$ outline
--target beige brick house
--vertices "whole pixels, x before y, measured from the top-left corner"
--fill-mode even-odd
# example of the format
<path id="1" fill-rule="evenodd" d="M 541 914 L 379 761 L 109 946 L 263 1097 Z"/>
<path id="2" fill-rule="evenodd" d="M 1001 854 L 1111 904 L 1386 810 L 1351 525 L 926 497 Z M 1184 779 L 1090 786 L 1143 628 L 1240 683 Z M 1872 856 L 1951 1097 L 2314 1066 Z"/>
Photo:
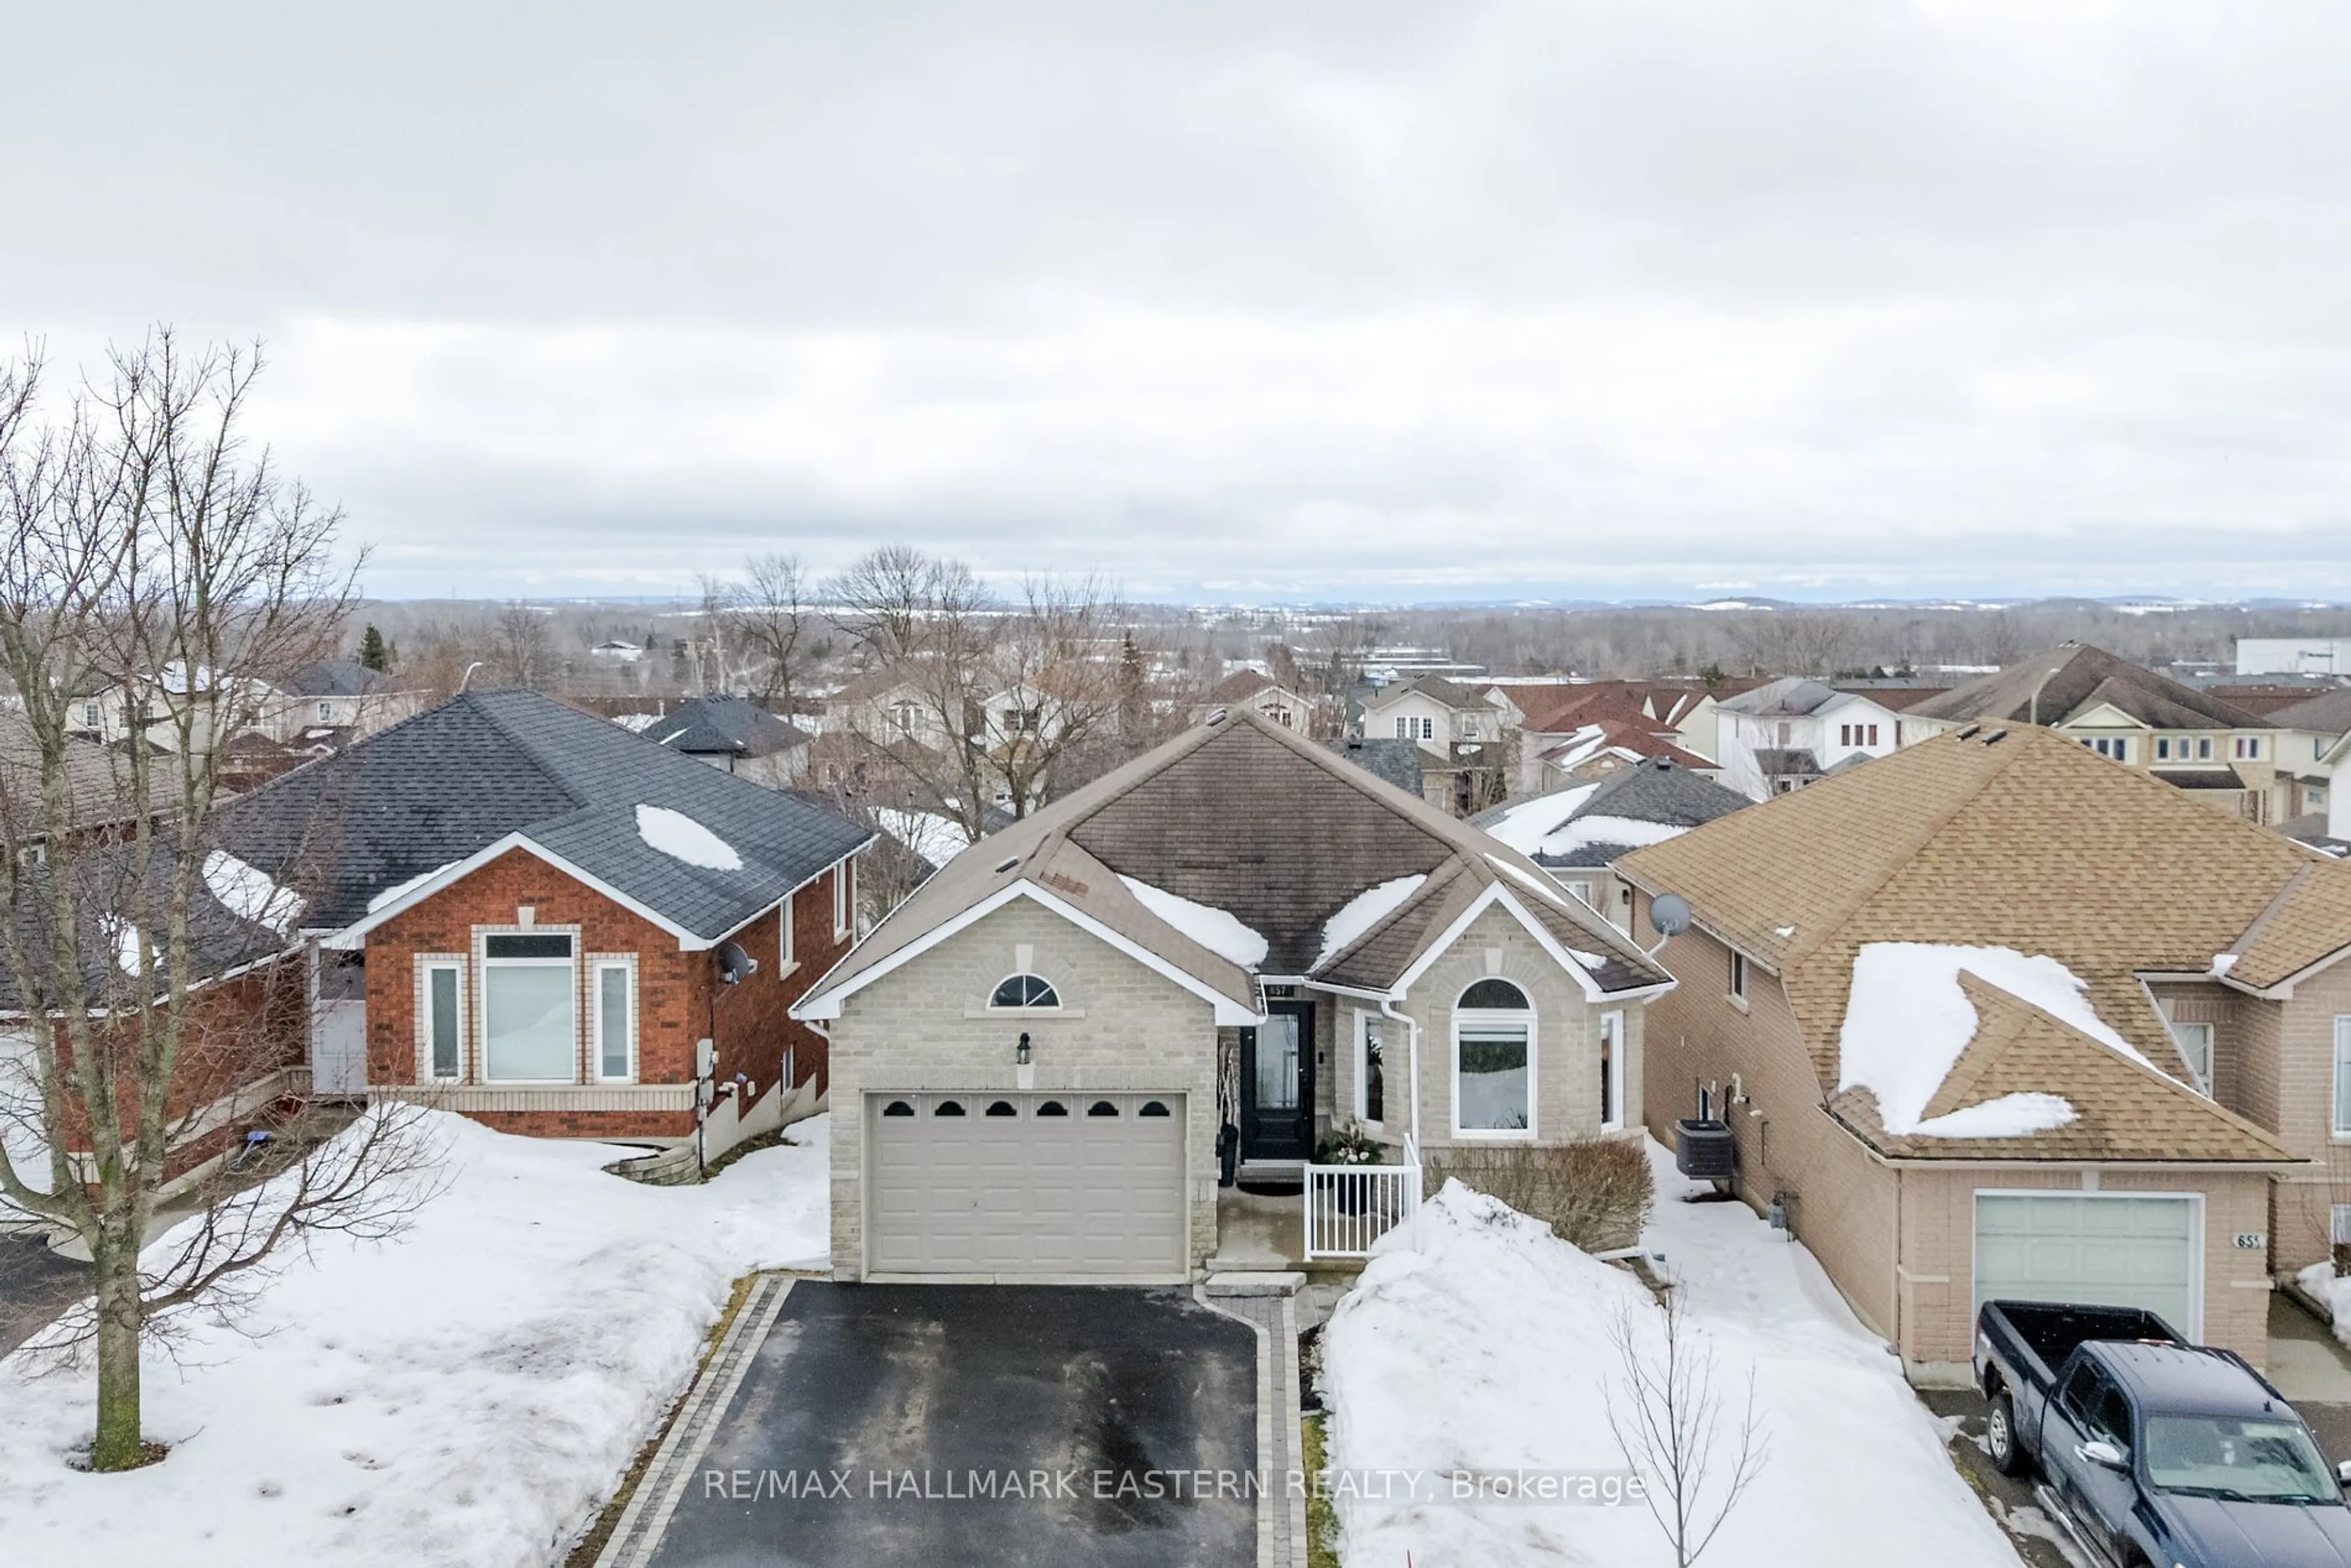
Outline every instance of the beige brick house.
<path id="1" fill-rule="evenodd" d="M 1998 1296 L 2121 1301 L 2155 1307 L 2187 1333 L 2262 1361 L 2271 1281 L 2325 1256 L 2351 1210 L 2329 1206 L 2338 1150 L 2351 1145 L 2351 868 L 2199 803 L 2193 795 L 2099 757 L 2060 731 L 1967 727 L 1622 859 L 1617 870 L 1638 889 L 1640 930 L 1656 896 L 1681 894 L 1696 919 L 1661 955 L 1681 983 L 1651 1017 L 1645 1105 L 1652 1130 L 1670 1143 L 1677 1119 L 1703 1113 L 1728 1122 L 1737 1140 L 1740 1195 L 1760 1207 L 1776 1202 L 1855 1307 L 1924 1379 L 1962 1372 L 1976 1306 Z"/>
<path id="2" fill-rule="evenodd" d="M 1217 1251 L 1220 1136 L 1234 1138 L 1241 1171 L 1275 1178 L 1297 1172 L 1336 1125 L 1359 1124 L 1396 1158 L 1409 1138 L 1428 1153 L 1457 1145 L 1558 1142 L 1639 1129 L 1643 1007 L 1672 983 L 1635 945 L 1514 851 L 1257 713 L 1235 708 L 964 852 L 883 923 L 794 1009 L 831 1034 L 834 1269 L 840 1277 L 1183 1280 Z"/>

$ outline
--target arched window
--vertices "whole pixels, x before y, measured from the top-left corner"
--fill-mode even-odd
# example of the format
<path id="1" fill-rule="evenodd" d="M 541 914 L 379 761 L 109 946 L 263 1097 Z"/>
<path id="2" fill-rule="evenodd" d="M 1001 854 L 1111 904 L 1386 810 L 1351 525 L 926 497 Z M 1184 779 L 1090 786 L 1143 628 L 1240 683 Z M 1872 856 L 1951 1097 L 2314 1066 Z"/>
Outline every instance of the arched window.
<path id="1" fill-rule="evenodd" d="M 1061 1004 L 1057 992 L 1051 984 L 1040 977 L 1031 973 L 1019 973 L 1007 977 L 995 988 L 989 1006 L 1001 1009 L 1030 1009 L 1059 1008 Z"/>
<path id="2" fill-rule="evenodd" d="M 957 1102 L 951 1099 L 939 1103 L 934 1109 L 933 1114 L 937 1117 L 961 1117 L 967 1114 L 965 1108 Z"/>
<path id="3" fill-rule="evenodd" d="M 1528 999 L 1520 988 L 1507 980 L 1489 977 L 1475 982 L 1463 992 L 1456 1006 L 1464 1009 L 1530 1011 Z"/>
<path id="4" fill-rule="evenodd" d="M 1167 1118 L 1171 1113 L 1167 1106 L 1162 1102 L 1154 1100 L 1145 1103 L 1139 1112 L 1139 1116 L 1150 1118 Z"/>
<path id="5" fill-rule="evenodd" d="M 1093 1102 L 1086 1113 L 1091 1117 L 1117 1117 L 1120 1113 L 1119 1109 L 1115 1103 L 1105 1100 Z"/>
<path id="6" fill-rule="evenodd" d="M 1035 1114 L 1040 1117 L 1065 1117 L 1069 1115 L 1068 1108 L 1061 1103 L 1051 1099 L 1041 1103 Z"/>
<path id="7" fill-rule="evenodd" d="M 904 1100 L 893 1100 L 887 1104 L 882 1113 L 885 1117 L 911 1117 L 915 1113 L 912 1106 Z"/>
<path id="8" fill-rule="evenodd" d="M 990 1103 L 984 1113 L 987 1117 L 1015 1117 L 1018 1113 L 1016 1108 L 1008 1101 L 998 1100 Z"/>
<path id="9" fill-rule="evenodd" d="M 1507 980 L 1489 977 L 1472 983 L 1457 999 L 1453 1021 L 1453 1131 L 1464 1138 L 1531 1138 L 1535 1126 L 1535 1018 L 1524 991 Z"/>

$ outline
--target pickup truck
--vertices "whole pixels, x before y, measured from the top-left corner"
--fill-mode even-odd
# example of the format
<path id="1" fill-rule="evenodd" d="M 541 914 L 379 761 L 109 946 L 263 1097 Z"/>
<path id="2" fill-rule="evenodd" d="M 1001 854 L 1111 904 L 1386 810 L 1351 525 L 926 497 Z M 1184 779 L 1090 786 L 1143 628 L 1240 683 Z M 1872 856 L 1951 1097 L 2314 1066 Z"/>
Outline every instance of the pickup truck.
<path id="1" fill-rule="evenodd" d="M 1997 1469 L 2015 1477 L 2038 1468 L 2046 1480 L 2039 1494 L 2092 1555 L 2119 1568 L 2341 1568 L 2351 1563 L 2350 1463 L 2331 1474 L 2300 1416 L 2273 1387 L 2232 1352 L 2191 1345 L 2155 1314 L 2137 1309 L 2011 1301 L 1989 1301 L 1979 1314 L 1974 1353 L 1976 1380 L 1990 1406 L 1986 1447 Z"/>

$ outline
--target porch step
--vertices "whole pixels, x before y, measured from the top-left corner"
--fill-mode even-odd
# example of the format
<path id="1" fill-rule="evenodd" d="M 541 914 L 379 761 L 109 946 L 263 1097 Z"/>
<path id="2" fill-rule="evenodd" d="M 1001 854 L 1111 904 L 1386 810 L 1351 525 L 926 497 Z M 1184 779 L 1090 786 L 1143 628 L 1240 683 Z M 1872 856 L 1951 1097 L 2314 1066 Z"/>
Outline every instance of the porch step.
<path id="1" fill-rule="evenodd" d="M 1211 1297 L 1288 1296 L 1296 1294 L 1306 1283 L 1306 1275 L 1296 1271 L 1220 1270 L 1210 1272 L 1202 1288 Z"/>

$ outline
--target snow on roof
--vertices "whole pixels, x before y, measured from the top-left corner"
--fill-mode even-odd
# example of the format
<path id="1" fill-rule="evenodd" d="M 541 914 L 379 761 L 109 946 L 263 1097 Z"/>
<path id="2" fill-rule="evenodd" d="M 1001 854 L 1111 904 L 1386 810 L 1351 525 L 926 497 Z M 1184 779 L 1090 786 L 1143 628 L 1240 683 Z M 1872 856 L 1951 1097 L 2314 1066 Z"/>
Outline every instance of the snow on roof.
<path id="1" fill-rule="evenodd" d="M 632 733 L 640 733 L 659 720 L 659 716 L 653 714 L 634 713 L 617 716 L 611 720 L 615 725 Z"/>
<path id="2" fill-rule="evenodd" d="M 225 852 L 214 850 L 203 862 L 202 873 L 206 887 L 215 900 L 238 918 L 285 934 L 289 932 L 305 906 L 305 900 L 292 890 L 277 884 L 268 874 Z"/>
<path id="3" fill-rule="evenodd" d="M 1192 940 L 1244 968 L 1253 969 L 1266 958 L 1270 946 L 1268 939 L 1226 911 L 1200 904 L 1132 877 L 1121 876 L 1121 881 L 1153 914 Z"/>
<path id="4" fill-rule="evenodd" d="M 934 812 L 883 808 L 874 810 L 877 825 L 888 835 L 935 866 L 943 866 L 973 841 L 962 824 L 951 818 Z"/>
<path id="5" fill-rule="evenodd" d="M 2003 1095 L 1920 1123 L 1915 1130 L 1918 1134 L 1950 1139 L 2024 1137 L 2065 1125 L 2077 1119 L 2074 1106 L 2062 1097 L 2035 1092 Z"/>
<path id="6" fill-rule="evenodd" d="M 684 813 L 664 807 L 639 803 L 634 810 L 639 836 L 649 847 L 687 863 L 717 871 L 738 871 L 744 864 L 735 850 L 710 830 Z"/>
<path id="7" fill-rule="evenodd" d="M 1499 818 L 1486 828 L 1486 831 L 1520 852 L 1531 855 L 1545 836 L 1562 828 L 1599 786 L 1595 782 L 1556 791 L 1505 807 Z"/>
<path id="8" fill-rule="evenodd" d="M 124 923 L 119 926 L 115 934 L 116 956 L 118 964 L 124 973 L 135 978 L 141 974 L 141 940 L 139 929 L 131 924 Z"/>
<path id="9" fill-rule="evenodd" d="M 1686 825 L 1657 822 L 1599 814 L 1576 819 L 1542 838 L 1531 854 L 1561 856 L 1594 845 L 1642 846 L 1665 841 L 1690 830 Z"/>
<path id="10" fill-rule="evenodd" d="M 1373 885 L 1355 895 L 1324 924 L 1321 949 L 1311 967 L 1318 967 L 1362 937 L 1411 897 L 1426 882 L 1426 873 L 1416 873 Z"/>
<path id="11" fill-rule="evenodd" d="M 2240 955 L 2233 953 L 2220 953 L 2213 956 L 2211 963 L 2211 973 L 2217 977 L 2222 977 L 2228 975 L 2236 963 Z"/>
<path id="12" fill-rule="evenodd" d="M 2018 1122 L 2042 1118 L 2031 1131 L 2063 1125 L 2072 1115 L 2052 1122 L 2053 1096 L 2011 1095 L 1924 1124 L 1922 1114 L 1975 1035 L 1979 1018 L 1958 981 L 1963 971 L 2039 1009 L 2144 1066 L 2147 1060 L 2097 1015 L 2085 996 L 2084 982 L 2056 959 L 2001 947 L 1907 943 L 1864 944 L 1854 961 L 1852 987 L 1840 1036 L 1839 1091 L 1866 1088 L 1876 1096 L 1881 1124 L 1888 1134 L 1983 1137 L 2017 1134 L 1980 1130 L 1984 1124 L 2012 1128 Z M 1948 1131 L 1957 1119 L 1961 1131 Z"/>

